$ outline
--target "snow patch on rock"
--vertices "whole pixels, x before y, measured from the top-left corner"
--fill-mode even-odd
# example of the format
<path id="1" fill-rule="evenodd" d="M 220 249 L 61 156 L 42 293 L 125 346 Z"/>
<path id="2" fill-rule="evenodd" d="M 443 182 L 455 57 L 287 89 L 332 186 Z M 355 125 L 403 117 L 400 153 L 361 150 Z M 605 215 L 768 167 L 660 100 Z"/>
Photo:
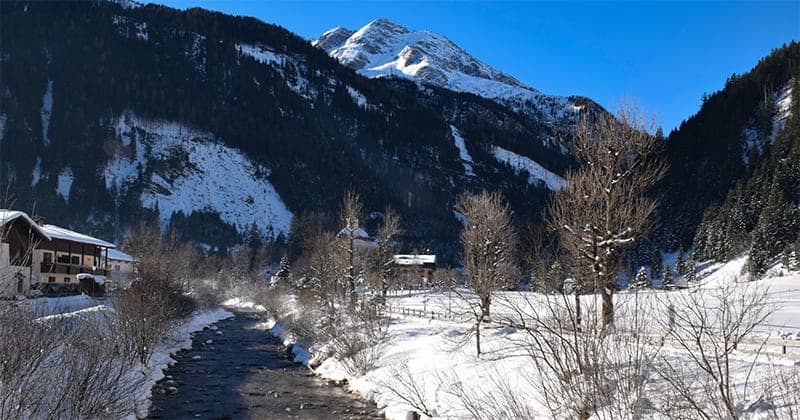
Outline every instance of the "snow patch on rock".
<path id="1" fill-rule="evenodd" d="M 67 167 L 60 172 L 58 176 L 57 189 L 57 194 L 64 198 L 64 200 L 68 202 L 69 200 L 71 188 L 74 181 L 74 176 L 71 168 Z"/>
<path id="2" fill-rule="evenodd" d="M 53 97 L 53 80 L 48 80 L 46 89 L 42 101 L 42 105 L 40 113 L 41 115 L 42 131 L 44 146 L 48 147 L 51 142 L 49 136 L 49 132 L 50 120 L 52 115 Z"/>
<path id="3" fill-rule="evenodd" d="M 526 171 L 529 176 L 529 183 L 534 184 L 542 183 L 551 190 L 556 191 L 562 188 L 565 184 L 565 180 L 556 174 L 550 171 L 531 159 L 500 147 L 495 146 L 493 149 L 493 155 L 497 160 L 511 165 L 517 172 L 522 171 Z"/>
<path id="4" fill-rule="evenodd" d="M 131 157 L 120 152 L 108 160 L 104 173 L 107 188 L 115 187 L 119 190 L 125 189 L 127 183 L 139 180 L 147 184 L 140 198 L 143 206 L 153 208 L 158 207 L 163 225 L 167 224 L 174 212 L 180 211 L 187 215 L 197 211 L 208 211 L 217 213 L 224 222 L 234 225 L 239 232 L 245 232 L 253 223 L 265 236 L 274 236 L 281 232 L 287 235 L 292 215 L 269 180 L 269 169 L 252 161 L 237 150 L 223 145 L 211 134 L 176 122 L 149 120 L 128 112 L 116 121 L 116 134 L 122 144 L 132 145 L 136 151 Z"/>
<path id="5" fill-rule="evenodd" d="M 368 107 L 368 102 L 366 96 L 356 89 L 351 87 L 352 86 L 347 86 L 348 95 L 349 94 L 353 100 L 359 107 L 364 108 Z"/>
<path id="6" fill-rule="evenodd" d="M 41 158 L 37 156 L 36 160 L 35 165 L 32 172 L 32 176 L 31 187 L 35 187 L 39 182 L 41 178 Z"/>
<path id="7" fill-rule="evenodd" d="M 761 155 L 766 145 L 772 143 L 777 135 L 785 126 L 791 114 L 792 78 L 787 83 L 775 92 L 772 96 L 772 119 L 771 130 L 766 134 L 757 128 L 755 118 L 752 118 L 746 127 L 742 131 L 743 144 L 742 149 L 742 160 L 747 166 L 750 162 L 750 158 L 752 154 Z"/>
<path id="8" fill-rule="evenodd" d="M 459 156 L 463 163 L 465 169 L 465 173 L 470 176 L 475 176 L 472 165 L 473 160 L 467 149 L 464 139 L 459 130 L 454 126 L 450 125 L 451 133 L 454 138 L 455 145 L 459 152 Z"/>

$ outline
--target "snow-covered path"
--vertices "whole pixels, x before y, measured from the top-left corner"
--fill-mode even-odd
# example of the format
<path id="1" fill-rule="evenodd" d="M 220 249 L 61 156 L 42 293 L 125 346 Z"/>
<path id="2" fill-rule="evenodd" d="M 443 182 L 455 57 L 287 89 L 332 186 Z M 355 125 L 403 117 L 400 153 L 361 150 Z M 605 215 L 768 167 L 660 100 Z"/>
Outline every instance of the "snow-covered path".
<path id="1" fill-rule="evenodd" d="M 260 327 L 262 320 L 256 312 L 236 311 L 234 317 L 219 322 L 213 327 L 196 333 L 193 338 L 193 349 L 174 355 L 177 363 L 165 372 L 166 379 L 154 387 L 150 417 L 167 419 L 199 417 L 204 418 L 232 418 L 283 419 L 292 418 L 315 419 L 345 418 L 350 419 L 369 419 L 382 418 L 374 404 L 368 403 L 316 376 L 304 366 L 292 363 L 281 341 Z"/>

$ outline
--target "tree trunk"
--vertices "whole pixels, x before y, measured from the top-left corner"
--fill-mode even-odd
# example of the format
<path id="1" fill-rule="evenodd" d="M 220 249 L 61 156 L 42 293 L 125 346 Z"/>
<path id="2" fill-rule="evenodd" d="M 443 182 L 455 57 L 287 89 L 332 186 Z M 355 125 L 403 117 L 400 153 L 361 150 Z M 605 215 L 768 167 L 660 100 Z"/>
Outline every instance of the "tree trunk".
<path id="1" fill-rule="evenodd" d="M 602 292 L 602 317 L 603 329 L 605 330 L 614 329 L 614 313 L 613 294 L 613 290 L 609 287 L 603 287 Z"/>
<path id="2" fill-rule="evenodd" d="M 477 356 L 481 356 L 481 345 L 480 328 L 481 324 L 483 321 L 483 316 L 481 316 L 477 321 L 475 326 L 476 340 L 476 346 Z"/>
<path id="3" fill-rule="evenodd" d="M 489 321 L 490 319 L 490 307 L 491 297 L 489 296 L 484 296 L 486 297 L 481 297 L 481 322 L 485 321 L 483 320 Z"/>
<path id="4" fill-rule="evenodd" d="M 575 319 L 575 327 L 578 332 L 582 331 L 581 330 L 581 326 L 582 320 L 580 293 L 576 291 L 574 296 L 575 302 Z"/>

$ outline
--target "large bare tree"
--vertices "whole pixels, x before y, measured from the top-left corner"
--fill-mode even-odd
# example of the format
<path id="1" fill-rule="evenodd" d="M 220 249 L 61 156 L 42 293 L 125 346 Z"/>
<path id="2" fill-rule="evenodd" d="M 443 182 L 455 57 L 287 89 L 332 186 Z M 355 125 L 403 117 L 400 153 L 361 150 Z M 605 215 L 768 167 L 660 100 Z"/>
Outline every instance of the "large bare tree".
<path id="1" fill-rule="evenodd" d="M 623 249 L 632 245 L 652 227 L 656 200 L 646 194 L 664 175 L 666 167 L 658 158 L 664 140 L 650 134 L 655 125 L 630 105 L 623 105 L 617 114 L 585 115 L 578 123 L 572 151 L 580 166 L 567 174 L 565 187 L 557 193 L 550 207 L 547 224 L 560 235 L 561 242 L 577 263 L 588 269 L 592 278 L 580 280 L 600 293 L 603 301 L 602 316 L 604 327 L 613 327 L 614 319 L 613 295 L 615 278 L 619 273 L 619 258 Z"/>
<path id="2" fill-rule="evenodd" d="M 480 336 L 480 324 L 490 319 L 490 308 L 493 292 L 512 286 L 516 280 L 517 270 L 515 256 L 517 237 L 515 229 L 512 223 L 510 208 L 499 192 L 483 192 L 476 194 L 468 194 L 461 197 L 456 208 L 466 217 L 467 223 L 461 235 L 461 241 L 463 248 L 462 265 L 468 272 L 468 282 L 473 292 L 477 295 L 478 301 L 476 305 L 470 305 L 476 322 L 475 330 L 477 355 L 481 355 Z"/>
<path id="3" fill-rule="evenodd" d="M 341 229 L 337 237 L 337 247 L 339 251 L 342 273 L 346 281 L 346 292 L 349 296 L 349 306 L 354 308 L 357 302 L 356 284 L 363 273 L 360 258 L 360 250 L 357 240 L 364 211 L 362 203 L 358 194 L 351 190 L 346 190 L 341 207 L 340 219 Z"/>

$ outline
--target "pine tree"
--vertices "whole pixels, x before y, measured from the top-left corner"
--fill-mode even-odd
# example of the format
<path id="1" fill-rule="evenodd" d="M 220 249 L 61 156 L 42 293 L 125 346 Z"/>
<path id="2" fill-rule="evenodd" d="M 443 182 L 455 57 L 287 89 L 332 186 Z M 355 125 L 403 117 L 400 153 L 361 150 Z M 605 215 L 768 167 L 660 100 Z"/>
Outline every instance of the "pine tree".
<path id="1" fill-rule="evenodd" d="M 684 269 L 683 276 L 686 282 L 693 282 L 696 278 L 696 261 L 692 258 L 688 258 L 684 263 Z"/>
<path id="2" fill-rule="evenodd" d="M 645 289 L 650 287 L 650 282 L 649 277 L 645 268 L 644 267 L 640 267 L 632 283 L 632 288 L 637 291 L 640 290 Z"/>
<path id="3" fill-rule="evenodd" d="M 800 236 L 799 234 L 795 244 L 794 254 L 795 258 L 795 264 L 794 269 L 796 270 L 800 270 Z"/>
<path id="4" fill-rule="evenodd" d="M 675 288 L 675 284 L 671 267 L 668 265 L 664 266 L 662 281 L 662 288 L 669 290 Z"/>
<path id="5" fill-rule="evenodd" d="M 290 279 L 291 275 L 290 270 L 289 260 L 287 255 L 283 255 L 279 263 L 279 268 L 273 277 L 271 283 L 271 287 L 285 287 L 289 286 Z"/>
<path id="6" fill-rule="evenodd" d="M 652 250 L 650 260 L 651 272 L 654 278 L 662 271 L 662 258 L 660 250 L 656 247 Z"/>
<path id="7" fill-rule="evenodd" d="M 676 273 L 680 276 L 684 276 L 685 274 L 685 253 L 683 248 L 682 245 L 679 249 L 677 257 L 676 256 L 675 269 Z"/>
<path id="8" fill-rule="evenodd" d="M 768 264 L 770 258 L 769 254 L 768 245 L 766 244 L 767 236 L 762 231 L 758 230 L 754 233 L 753 240 L 748 262 L 748 270 L 752 279 L 757 279 L 763 274 Z"/>

